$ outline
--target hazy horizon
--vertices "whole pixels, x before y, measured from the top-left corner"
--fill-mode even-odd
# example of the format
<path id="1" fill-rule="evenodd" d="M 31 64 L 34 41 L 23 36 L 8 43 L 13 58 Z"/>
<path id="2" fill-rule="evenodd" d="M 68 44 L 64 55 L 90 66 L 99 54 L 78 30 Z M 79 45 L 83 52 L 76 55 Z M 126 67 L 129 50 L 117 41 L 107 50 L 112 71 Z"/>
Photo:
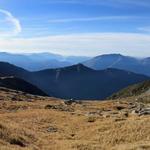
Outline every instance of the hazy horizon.
<path id="1" fill-rule="evenodd" d="M 47 54 L 58 55 L 66 57 L 86 57 L 93 58 L 98 56 L 109 55 L 122 55 L 123 56 L 136 58 L 139 59 L 137 58 L 141 59 L 143 58 L 147 58 L 150 56 L 144 56 L 146 57 L 142 56 L 144 57 L 140 56 L 139 57 L 137 56 L 131 55 L 127 55 L 119 53 L 104 53 L 96 55 L 89 55 L 91 56 L 85 55 L 64 55 L 59 53 L 43 51 L 44 52 L 14 52 L 0 51 L 0 54 L 3 53 L 15 55 L 27 55 L 42 54 Z"/>

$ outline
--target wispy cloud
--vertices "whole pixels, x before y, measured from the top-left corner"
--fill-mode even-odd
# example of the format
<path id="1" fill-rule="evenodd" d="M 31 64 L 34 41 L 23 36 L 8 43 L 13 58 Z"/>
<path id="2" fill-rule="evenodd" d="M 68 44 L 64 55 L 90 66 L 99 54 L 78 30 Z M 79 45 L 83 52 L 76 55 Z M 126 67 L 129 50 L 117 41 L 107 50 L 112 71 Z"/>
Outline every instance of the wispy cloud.
<path id="1" fill-rule="evenodd" d="M 150 33 L 150 26 L 145 26 L 147 27 L 139 27 L 138 30 L 141 31 Z"/>
<path id="2" fill-rule="evenodd" d="M 150 7 L 150 3 L 149 0 L 104 0 L 106 1 L 100 0 L 81 0 L 83 1 L 79 0 L 54 0 L 56 1 L 52 0 L 48 0 L 49 3 L 60 3 L 69 4 L 73 4 L 88 5 L 102 5 L 115 6 L 119 5 L 120 7 L 120 5 L 124 6 L 125 5 L 131 5 L 129 6 L 134 5 L 135 7 L 135 5 L 137 6 Z"/>
<path id="3" fill-rule="evenodd" d="M 4 22 L 3 20 L 3 24 L 5 22 L 9 24 L 11 24 L 11 29 L 12 27 L 11 32 L 3 32 L 2 30 L 1 35 L 2 36 L 9 36 L 16 35 L 22 31 L 21 25 L 19 20 L 15 17 L 8 11 L 1 9 L 0 8 L 0 13 L 2 13 L 5 17 Z"/>
<path id="4" fill-rule="evenodd" d="M 0 48 L 1 50 L 5 50 L 11 52 L 42 52 L 43 50 L 48 52 L 52 52 L 69 55 L 97 55 L 105 53 L 120 53 L 128 55 L 138 56 L 142 56 L 141 54 L 148 56 L 150 55 L 149 46 L 150 48 L 150 35 L 133 33 L 83 33 L 85 34 L 80 34 L 60 35 L 43 37 L 31 38 L 21 38 L 5 39 L 1 39 L 0 42 Z"/>
<path id="5" fill-rule="evenodd" d="M 73 18 L 59 19 L 55 19 L 49 20 L 49 23 L 62 23 L 77 22 L 88 22 L 95 21 L 110 20 L 121 20 L 132 19 L 136 19 L 140 17 L 132 16 L 99 16 L 101 17 L 96 17 L 82 18 Z"/>
<path id="6" fill-rule="evenodd" d="M 149 0 L 114 0 L 115 1 L 120 3 L 124 3 L 124 4 L 130 4 L 130 5 L 134 5 L 134 6 L 136 5 L 136 6 L 144 6 L 144 7 L 150 7 L 150 1 Z M 113 0 L 112 0 L 113 1 Z"/>

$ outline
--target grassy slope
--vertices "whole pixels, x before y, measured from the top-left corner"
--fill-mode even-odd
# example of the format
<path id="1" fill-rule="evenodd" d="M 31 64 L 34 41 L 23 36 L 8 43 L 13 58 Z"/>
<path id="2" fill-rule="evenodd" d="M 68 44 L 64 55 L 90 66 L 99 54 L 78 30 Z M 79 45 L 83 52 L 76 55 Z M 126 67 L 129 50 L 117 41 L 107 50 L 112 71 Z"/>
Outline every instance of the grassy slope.
<path id="1" fill-rule="evenodd" d="M 54 98 L 46 98 L 28 95 L 22 95 L 22 92 L 17 93 L 14 91 L 10 91 L 6 89 L 0 89 L 0 101 L 1 99 L 0 108 L 0 149 L 3 150 L 23 150 L 21 149 L 28 150 L 94 150 L 134 150 L 138 149 L 143 150 L 143 149 L 147 150 L 150 149 L 150 117 L 148 116 L 139 117 L 131 114 L 126 118 L 123 113 L 116 109 L 117 105 L 127 108 L 129 103 L 126 99 L 121 102 L 116 101 L 100 102 L 83 102 L 83 103 L 65 107 L 69 108 L 68 111 L 57 110 L 51 109 L 45 109 L 45 106 L 50 105 L 64 106 L 63 100 L 58 100 Z M 102 111 L 106 111 L 106 116 L 97 114 Z M 108 112 L 112 112 L 112 116 L 107 115 Z"/>
<path id="2" fill-rule="evenodd" d="M 116 93 L 109 97 L 109 99 L 113 99 L 124 98 L 128 97 L 141 95 L 141 94 L 146 92 L 150 90 L 150 80 L 146 81 L 145 81 L 138 84 L 132 85 Z"/>

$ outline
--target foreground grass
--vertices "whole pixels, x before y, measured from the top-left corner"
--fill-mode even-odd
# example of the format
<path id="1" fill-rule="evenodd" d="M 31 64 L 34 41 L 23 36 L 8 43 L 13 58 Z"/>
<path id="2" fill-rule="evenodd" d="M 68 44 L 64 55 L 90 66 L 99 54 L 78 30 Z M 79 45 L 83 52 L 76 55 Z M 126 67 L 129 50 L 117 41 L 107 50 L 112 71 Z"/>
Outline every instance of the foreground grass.
<path id="1" fill-rule="evenodd" d="M 52 98 L 48 98 L 36 97 L 29 95 L 25 95 L 21 93 L 15 93 L 11 91 L 1 91 L 0 94 L 1 103 L 0 104 L 0 150 L 150 150 L 150 116 L 141 116 L 133 115 L 129 111 L 128 114 L 124 113 L 128 110 L 128 101 L 124 100 L 121 102 L 116 101 L 100 102 L 84 102 L 80 104 L 65 105 L 63 101 Z M 16 97 L 14 101 L 15 95 L 19 96 L 19 102 Z M 123 111 L 119 109 L 124 109 Z"/>

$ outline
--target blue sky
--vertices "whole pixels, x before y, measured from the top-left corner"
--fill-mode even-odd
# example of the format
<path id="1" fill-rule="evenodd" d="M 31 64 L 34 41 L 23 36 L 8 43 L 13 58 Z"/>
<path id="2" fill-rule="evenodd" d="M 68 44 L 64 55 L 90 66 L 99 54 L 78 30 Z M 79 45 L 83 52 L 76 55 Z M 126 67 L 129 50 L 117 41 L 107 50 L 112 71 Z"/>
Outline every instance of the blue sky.
<path id="1" fill-rule="evenodd" d="M 5 51 L 18 53 L 27 52 L 47 52 L 58 53 L 66 55 L 82 55 L 93 56 L 108 53 L 119 53 L 127 55 L 142 57 L 150 56 L 150 0 L 31 0 L 0 0 L 0 51 Z"/>

